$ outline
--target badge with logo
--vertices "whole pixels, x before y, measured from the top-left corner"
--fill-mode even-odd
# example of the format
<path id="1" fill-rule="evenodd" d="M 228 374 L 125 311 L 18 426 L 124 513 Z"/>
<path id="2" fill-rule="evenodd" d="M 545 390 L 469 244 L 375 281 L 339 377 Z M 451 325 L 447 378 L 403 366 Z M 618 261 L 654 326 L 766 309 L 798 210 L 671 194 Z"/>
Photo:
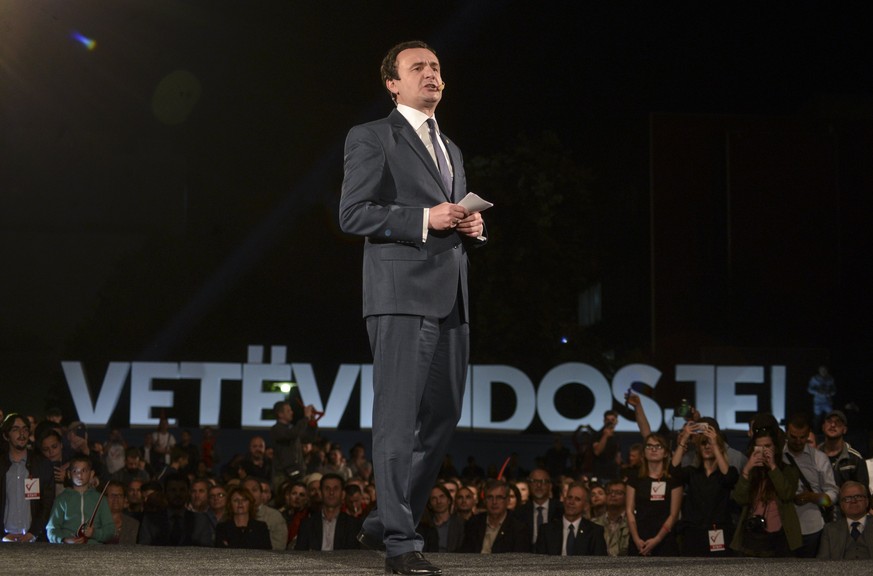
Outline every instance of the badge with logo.
<path id="1" fill-rule="evenodd" d="M 25 500 L 36 500 L 40 499 L 40 482 L 39 478 L 25 478 Z"/>

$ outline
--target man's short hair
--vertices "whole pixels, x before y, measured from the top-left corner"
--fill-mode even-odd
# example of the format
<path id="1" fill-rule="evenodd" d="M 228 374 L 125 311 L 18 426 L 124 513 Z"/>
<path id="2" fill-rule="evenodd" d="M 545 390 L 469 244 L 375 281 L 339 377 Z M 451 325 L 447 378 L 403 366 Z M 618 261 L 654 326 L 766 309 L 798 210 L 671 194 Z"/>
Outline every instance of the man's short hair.
<path id="1" fill-rule="evenodd" d="M 140 459 L 143 457 L 139 448 L 134 446 L 130 446 L 125 451 L 125 458 L 132 458 L 134 457 Z"/>
<path id="2" fill-rule="evenodd" d="M 290 405 L 290 403 L 286 400 L 281 400 L 274 403 L 273 410 L 274 414 L 276 414 L 282 409 L 285 404 Z"/>
<path id="3" fill-rule="evenodd" d="M 335 473 L 331 472 L 323 475 L 322 476 L 319 483 L 319 487 L 322 489 L 326 480 L 334 479 L 339 481 L 341 486 L 345 489 L 345 480 L 342 475 Z"/>
<path id="4" fill-rule="evenodd" d="M 800 430 L 806 428 L 811 427 L 809 418 L 806 414 L 802 412 L 798 412 L 791 416 L 788 422 L 788 425 L 796 429 Z"/>
<path id="5" fill-rule="evenodd" d="M 422 48 L 432 52 L 436 57 L 436 51 L 425 43 L 421 41 L 414 40 L 399 43 L 391 48 L 389 50 L 383 59 L 380 69 L 381 78 L 383 87 L 385 87 L 387 81 L 400 79 L 396 65 L 398 55 L 404 50 L 416 48 Z M 396 95 L 389 91 L 392 99 L 396 104 Z"/>
<path id="6" fill-rule="evenodd" d="M 487 494 L 496 489 L 503 489 L 505 495 L 508 495 L 508 485 L 505 481 L 501 480 L 493 479 L 489 479 L 486 483 L 484 492 Z"/>

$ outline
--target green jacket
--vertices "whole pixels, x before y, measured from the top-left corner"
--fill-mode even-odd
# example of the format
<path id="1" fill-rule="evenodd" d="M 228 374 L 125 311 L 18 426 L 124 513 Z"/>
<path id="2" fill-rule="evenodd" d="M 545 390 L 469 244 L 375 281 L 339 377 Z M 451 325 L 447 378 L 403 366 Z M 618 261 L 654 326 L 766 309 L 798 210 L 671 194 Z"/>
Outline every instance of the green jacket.
<path id="1" fill-rule="evenodd" d="M 767 473 L 775 488 L 777 507 L 790 549 L 794 550 L 802 546 L 802 534 L 794 503 L 800 474 L 798 469 L 791 464 L 782 469 L 776 468 Z M 741 475 L 731 494 L 732 499 L 743 507 L 737 527 L 731 543 L 731 548 L 738 551 L 743 550 L 743 538 L 745 522 L 749 515 L 749 510 L 754 496 L 751 492 L 750 481 Z"/>
<path id="2" fill-rule="evenodd" d="M 56 498 L 46 528 L 48 540 L 52 543 L 63 543 L 64 538 L 74 537 L 81 525 L 89 520 L 100 497 L 100 493 L 91 488 L 82 494 L 71 488 L 67 488 Z M 88 543 L 105 542 L 115 535 L 115 524 L 106 501 L 102 500 L 95 516 L 94 526 L 94 534 Z"/>

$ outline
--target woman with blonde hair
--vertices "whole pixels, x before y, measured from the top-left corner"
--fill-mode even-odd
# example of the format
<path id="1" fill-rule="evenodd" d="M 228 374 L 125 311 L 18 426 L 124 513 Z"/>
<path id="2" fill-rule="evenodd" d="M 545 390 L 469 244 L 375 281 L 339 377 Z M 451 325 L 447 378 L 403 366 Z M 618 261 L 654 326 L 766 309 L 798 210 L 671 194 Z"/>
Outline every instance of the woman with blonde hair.
<path id="1" fill-rule="evenodd" d="M 257 506 L 254 497 L 250 491 L 240 486 L 234 486 L 228 490 L 227 499 L 226 519 L 217 524 L 215 530 L 215 543 L 217 547 L 227 548 L 272 549 L 269 530 L 267 524 L 256 519 Z"/>
<path id="2" fill-rule="evenodd" d="M 645 437 L 645 452 L 638 475 L 628 479 L 626 513 L 630 535 L 628 555 L 655 556 L 678 556 L 678 548 L 673 529 L 678 518 L 682 500 L 683 486 L 678 480 L 670 475 L 668 467 L 670 455 L 667 441 L 662 435 L 650 433 Z"/>

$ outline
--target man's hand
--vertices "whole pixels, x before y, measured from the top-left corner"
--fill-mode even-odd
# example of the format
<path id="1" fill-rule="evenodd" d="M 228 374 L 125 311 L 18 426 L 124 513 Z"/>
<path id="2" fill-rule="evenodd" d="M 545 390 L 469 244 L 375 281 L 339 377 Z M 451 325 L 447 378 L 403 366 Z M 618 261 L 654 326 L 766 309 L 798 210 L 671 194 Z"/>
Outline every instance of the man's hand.
<path id="1" fill-rule="evenodd" d="M 480 212 L 475 212 L 470 214 L 458 223 L 457 228 L 460 233 L 473 238 L 479 238 L 484 230 L 484 224 Z"/>
<path id="2" fill-rule="evenodd" d="M 456 204 L 445 202 L 429 209 L 428 228 L 434 230 L 442 231 L 456 228 L 470 216 L 467 210 Z M 481 217 L 479 217 L 480 225 L 481 232 Z"/>

